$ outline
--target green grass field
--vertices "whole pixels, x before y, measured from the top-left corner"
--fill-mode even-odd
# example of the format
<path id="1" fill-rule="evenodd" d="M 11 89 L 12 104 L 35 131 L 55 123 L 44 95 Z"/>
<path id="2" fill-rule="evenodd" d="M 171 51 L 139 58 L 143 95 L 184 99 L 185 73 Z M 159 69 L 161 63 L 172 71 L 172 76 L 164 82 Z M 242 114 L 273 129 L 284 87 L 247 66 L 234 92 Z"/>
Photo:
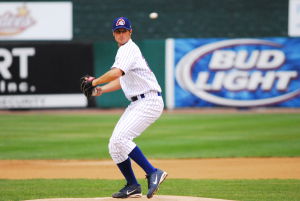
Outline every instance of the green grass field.
<path id="1" fill-rule="evenodd" d="M 260 114 L 239 113 L 235 114 L 165 114 L 135 141 L 149 158 L 203 158 L 226 157 L 273 157 L 300 156 L 300 114 Z M 55 115 L 51 114 L 32 114 L 28 115 L 12 114 L 0 115 L 0 159 L 103 159 L 110 158 L 107 146 L 110 135 L 120 115 L 80 114 Z M 177 180 L 169 179 L 164 183 L 164 187 L 160 189 L 160 194 L 181 195 L 187 195 L 249 201 L 293 201 L 300 200 L 300 180 L 189 180 Z M 94 197 L 109 196 L 122 185 L 124 181 L 92 180 L 0 180 L 0 200 L 16 200 L 33 199 L 49 197 Z"/>
<path id="2" fill-rule="evenodd" d="M 150 158 L 188 158 L 227 157 L 276 156 L 300 156 L 300 114 L 191 114 L 187 115 L 180 114 L 176 115 L 164 115 L 138 138 L 135 141 Z M 107 147 L 109 138 L 115 125 L 120 115 L 49 115 L 42 115 L 0 115 L 0 159 L 95 159 L 110 158 Z"/>

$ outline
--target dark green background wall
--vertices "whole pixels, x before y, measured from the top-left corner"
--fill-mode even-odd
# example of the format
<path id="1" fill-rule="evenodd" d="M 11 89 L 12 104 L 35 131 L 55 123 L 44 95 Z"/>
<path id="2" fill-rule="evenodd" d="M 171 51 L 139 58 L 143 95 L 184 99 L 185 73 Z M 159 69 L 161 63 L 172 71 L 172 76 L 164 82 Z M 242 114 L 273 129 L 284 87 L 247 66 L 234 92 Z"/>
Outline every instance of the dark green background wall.
<path id="1" fill-rule="evenodd" d="M 165 74 L 165 40 L 144 40 L 142 41 L 135 41 L 140 48 L 142 52 L 150 67 L 156 76 L 159 83 L 163 90 L 163 98 L 165 94 L 164 90 L 165 86 L 164 80 Z M 111 67 L 114 62 L 114 58 L 117 51 L 117 46 L 115 42 L 111 41 L 109 42 L 99 42 L 95 43 L 94 47 L 95 75 L 99 76 L 106 72 Z M 116 107 L 123 107 L 128 105 L 129 101 L 125 97 L 122 91 L 120 90 L 115 92 L 104 94 L 101 96 L 96 98 L 96 103 L 97 107 L 105 108 Z"/>
<path id="2" fill-rule="evenodd" d="M 120 16 L 126 16 L 132 21 L 136 39 L 163 39 L 171 37 L 175 38 L 208 37 L 252 37 L 275 36 L 287 36 L 288 12 L 288 0 L 125 0 L 72 0 L 73 4 L 74 18 L 74 40 L 79 40 L 100 41 L 111 40 L 111 23 L 114 18 Z M 154 11 L 159 12 L 159 17 L 155 20 L 149 19 L 149 13 Z"/>
<path id="3" fill-rule="evenodd" d="M 287 36 L 288 0 L 125 0 L 74 0 L 74 40 L 111 40 L 111 36 L 110 32 L 112 20 L 118 16 L 126 16 L 132 21 L 136 39 L 164 39 L 170 37 L 178 38 L 205 37 L 250 37 L 273 36 Z M 159 17 L 155 20 L 149 19 L 149 13 L 154 11 L 159 12 Z"/>

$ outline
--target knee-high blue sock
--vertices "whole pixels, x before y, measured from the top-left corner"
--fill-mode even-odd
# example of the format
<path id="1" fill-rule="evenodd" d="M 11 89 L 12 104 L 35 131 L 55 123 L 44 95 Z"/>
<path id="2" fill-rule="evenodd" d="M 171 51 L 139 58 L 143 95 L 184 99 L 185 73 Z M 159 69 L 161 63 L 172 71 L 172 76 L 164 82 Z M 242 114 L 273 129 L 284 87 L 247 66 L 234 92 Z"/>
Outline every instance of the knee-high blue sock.
<path id="1" fill-rule="evenodd" d="M 117 165 L 120 170 L 125 178 L 127 182 L 127 184 L 131 185 L 134 184 L 138 184 L 137 180 L 136 179 L 136 178 L 132 169 L 130 158 L 128 158 L 128 159 L 118 164 Z"/>
<path id="2" fill-rule="evenodd" d="M 129 155 L 129 157 L 137 163 L 148 175 L 156 171 L 156 167 L 155 169 L 147 159 L 137 145 L 131 152 Z"/>

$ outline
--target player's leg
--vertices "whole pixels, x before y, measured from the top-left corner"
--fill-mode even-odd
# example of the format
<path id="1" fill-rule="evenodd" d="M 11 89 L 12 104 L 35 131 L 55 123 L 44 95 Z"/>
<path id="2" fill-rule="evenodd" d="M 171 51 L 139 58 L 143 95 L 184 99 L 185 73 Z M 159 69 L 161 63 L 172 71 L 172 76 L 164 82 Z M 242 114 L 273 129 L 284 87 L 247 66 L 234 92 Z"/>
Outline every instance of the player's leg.
<path id="1" fill-rule="evenodd" d="M 147 175 L 149 175 L 156 171 L 157 170 L 148 160 L 142 152 L 138 146 L 137 146 L 129 153 L 129 157 L 133 160 L 144 170 Z"/>
<path id="2" fill-rule="evenodd" d="M 159 185 L 164 181 L 168 174 L 164 171 L 153 167 L 146 158 L 140 149 L 136 146 L 129 155 L 132 159 L 142 167 L 147 174 L 146 176 L 148 183 L 148 191 L 147 196 L 148 198 L 152 198 L 154 194 L 158 191 Z M 159 113 L 155 111 L 161 107 L 161 112 L 157 118 L 159 117 L 162 112 L 163 108 L 163 102 L 161 98 L 152 93 L 152 98 L 148 99 L 144 99 L 139 103 L 142 105 L 146 105 L 149 107 L 144 110 L 146 111 L 146 115 L 144 116 L 150 116 L 148 115 L 152 113 L 157 114 Z"/>
<path id="3" fill-rule="evenodd" d="M 117 165 L 125 178 L 127 182 L 127 184 L 120 190 L 112 195 L 113 198 L 121 198 L 136 197 L 134 198 L 140 197 L 142 196 L 141 187 L 138 183 L 132 169 L 131 164 L 130 158 L 128 158 L 128 159 L 118 164 Z"/>
<path id="4" fill-rule="evenodd" d="M 113 159 L 116 164 L 120 163 L 126 160 L 128 156 L 133 150 L 137 146 L 133 141 L 133 139 L 140 135 L 143 131 L 157 119 L 162 113 L 163 105 L 159 107 L 153 107 L 147 105 L 140 102 L 136 105 L 134 101 L 134 104 L 130 104 L 127 108 L 118 122 L 116 126 L 110 139 L 109 148 L 110 153 Z"/>
<path id="5" fill-rule="evenodd" d="M 109 147 L 109 151 L 112 158 L 117 165 L 127 182 L 125 186 L 117 192 L 112 195 L 113 198 L 120 198 L 137 197 L 141 197 L 142 195 L 141 191 L 141 187 L 136 178 L 132 169 L 130 158 L 125 154 L 123 154 L 123 152 L 120 148 L 120 144 L 122 144 L 122 139 L 114 138 L 113 139 L 113 135 L 110 140 Z M 121 122 L 128 116 L 129 111 L 127 108 L 123 114 L 120 119 L 116 126 L 115 130 L 120 127 Z"/>
<path id="6" fill-rule="evenodd" d="M 154 193 L 158 190 L 159 185 L 164 181 L 168 174 L 164 171 L 153 167 L 152 165 L 147 159 L 137 145 L 128 156 L 133 159 L 139 166 L 143 168 L 147 175 L 146 176 L 148 183 L 148 190 L 147 197 L 149 198 L 153 197 Z"/>
<path id="7" fill-rule="evenodd" d="M 143 168 L 147 175 L 149 192 L 148 191 L 147 197 L 150 199 L 157 190 L 159 185 L 167 177 L 167 173 L 158 169 L 154 168 L 141 151 L 132 140 L 139 135 L 160 116 L 162 112 L 163 106 L 162 100 L 146 100 L 146 99 L 132 104 L 128 107 L 118 123 L 110 140 L 112 144 L 116 144 L 119 148 L 119 155 L 124 153 L 123 160 L 129 155 L 135 162 Z M 117 164 L 119 160 L 115 160 Z"/>

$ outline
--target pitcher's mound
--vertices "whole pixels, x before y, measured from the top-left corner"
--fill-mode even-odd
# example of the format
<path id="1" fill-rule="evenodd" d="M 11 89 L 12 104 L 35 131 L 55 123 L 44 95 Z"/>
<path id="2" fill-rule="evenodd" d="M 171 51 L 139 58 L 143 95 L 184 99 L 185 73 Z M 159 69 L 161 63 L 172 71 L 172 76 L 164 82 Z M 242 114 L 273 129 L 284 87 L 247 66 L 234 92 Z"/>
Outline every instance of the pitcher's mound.
<path id="1" fill-rule="evenodd" d="M 158 196 L 154 196 L 153 198 L 149 199 L 148 198 L 144 196 L 141 198 L 128 198 L 125 200 L 139 201 L 182 201 L 230 201 L 228 200 L 219 199 L 205 198 L 196 197 L 182 196 L 172 196 L 164 195 L 160 195 Z M 102 198 L 57 198 L 45 199 L 29 200 L 26 201 L 112 201 L 123 200 L 125 199 L 117 199 L 109 197 L 104 197 Z"/>

